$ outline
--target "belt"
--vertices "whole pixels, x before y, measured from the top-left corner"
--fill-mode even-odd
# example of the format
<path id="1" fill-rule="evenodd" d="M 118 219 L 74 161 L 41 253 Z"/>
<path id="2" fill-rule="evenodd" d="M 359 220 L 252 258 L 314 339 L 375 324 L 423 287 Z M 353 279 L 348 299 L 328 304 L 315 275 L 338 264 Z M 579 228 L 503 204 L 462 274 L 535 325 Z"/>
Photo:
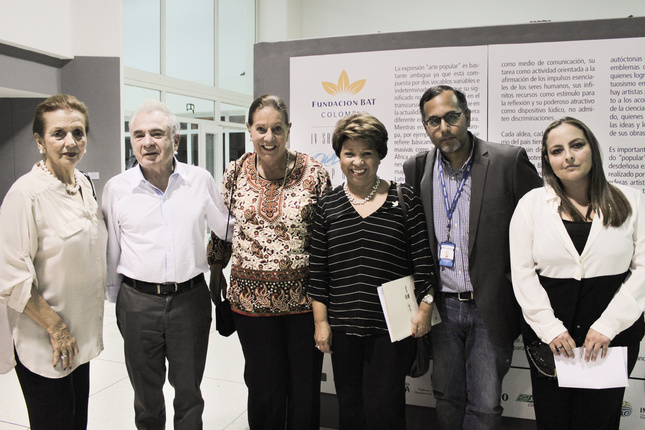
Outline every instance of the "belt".
<path id="1" fill-rule="evenodd" d="M 465 292 L 452 293 L 446 292 L 439 293 L 445 297 L 448 297 L 457 298 L 458 300 L 463 302 L 474 301 L 474 296 L 472 291 L 467 291 Z"/>
<path id="2" fill-rule="evenodd" d="M 144 293 L 159 295 L 172 295 L 181 293 L 190 289 L 196 285 L 205 282 L 203 274 L 200 274 L 187 281 L 179 283 L 175 282 L 153 283 L 137 280 L 124 276 L 122 282 Z"/>

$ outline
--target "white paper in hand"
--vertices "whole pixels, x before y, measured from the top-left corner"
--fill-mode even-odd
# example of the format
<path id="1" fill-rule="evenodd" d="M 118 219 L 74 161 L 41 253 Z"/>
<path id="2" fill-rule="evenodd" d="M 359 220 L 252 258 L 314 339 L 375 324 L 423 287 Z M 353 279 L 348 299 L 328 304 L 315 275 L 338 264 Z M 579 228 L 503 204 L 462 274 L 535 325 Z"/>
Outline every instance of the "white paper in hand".
<path id="1" fill-rule="evenodd" d="M 415 297 L 413 276 L 411 275 L 385 283 L 377 289 L 390 336 L 392 343 L 411 336 L 412 326 L 412 321 L 418 309 L 418 305 Z"/>
<path id="2" fill-rule="evenodd" d="M 598 389 L 624 387 L 628 387 L 627 358 L 627 347 L 612 347 L 608 348 L 608 353 L 604 359 L 600 358 L 600 353 L 595 362 L 584 362 L 584 347 L 574 348 L 575 358 L 565 358 L 563 355 L 555 356 L 558 384 L 561 387 Z"/>

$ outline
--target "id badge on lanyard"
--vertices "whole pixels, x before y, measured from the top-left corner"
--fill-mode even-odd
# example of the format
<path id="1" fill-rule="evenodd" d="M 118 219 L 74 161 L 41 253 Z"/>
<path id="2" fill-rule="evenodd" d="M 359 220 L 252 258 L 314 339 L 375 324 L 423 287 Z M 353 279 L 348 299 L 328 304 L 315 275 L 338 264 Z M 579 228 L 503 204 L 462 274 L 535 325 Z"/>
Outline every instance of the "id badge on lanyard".
<path id="1" fill-rule="evenodd" d="M 445 184 L 444 174 L 441 159 L 438 164 L 439 171 L 439 175 L 443 193 L 444 201 L 448 219 L 447 228 L 447 240 L 440 243 L 439 260 L 439 265 L 445 267 L 453 267 L 455 262 L 455 254 L 456 244 L 450 241 L 451 220 L 464 187 L 466 181 L 472 166 L 472 158 L 467 165 L 462 178 L 459 184 L 451 206 L 448 202 L 447 190 Z"/>
<path id="2" fill-rule="evenodd" d="M 445 267 L 454 267 L 455 251 L 456 247 L 454 243 L 447 241 L 440 244 L 439 261 L 439 265 Z"/>

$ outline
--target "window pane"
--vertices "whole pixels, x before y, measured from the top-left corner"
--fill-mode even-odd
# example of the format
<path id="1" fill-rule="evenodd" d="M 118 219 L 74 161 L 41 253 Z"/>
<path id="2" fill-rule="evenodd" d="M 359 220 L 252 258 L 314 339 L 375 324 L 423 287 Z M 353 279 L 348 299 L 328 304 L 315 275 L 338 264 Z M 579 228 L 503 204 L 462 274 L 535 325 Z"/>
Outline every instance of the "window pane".
<path id="1" fill-rule="evenodd" d="M 177 151 L 175 156 L 179 162 L 188 163 L 188 150 L 187 146 L 188 146 L 187 142 L 188 142 L 187 136 L 185 132 L 180 132 L 180 140 Z M 187 124 L 182 122 L 180 125 L 180 130 L 186 130 Z"/>
<path id="2" fill-rule="evenodd" d="M 225 166 L 229 162 L 237 159 L 246 152 L 245 148 L 246 142 L 246 136 L 245 132 L 237 130 L 224 130 L 223 136 L 224 142 L 224 152 Z M 226 152 L 227 146 L 229 155 L 228 160 L 226 157 Z"/>
<path id="3" fill-rule="evenodd" d="M 125 141 L 126 150 L 125 155 L 125 163 L 126 169 L 127 169 L 131 168 L 137 164 L 137 161 L 135 156 L 133 150 L 131 143 L 131 140 L 129 136 L 126 136 Z M 129 122 L 127 120 L 126 122 L 126 126 L 128 126 Z"/>
<path id="4" fill-rule="evenodd" d="M 255 0 L 219 0 L 219 6 L 218 47 L 219 57 L 219 87 L 225 89 L 251 95 L 253 91 L 253 45 L 255 41 Z"/>
<path id="5" fill-rule="evenodd" d="M 213 133 L 205 133 L 205 147 L 206 151 L 205 158 L 206 158 L 205 163 L 205 167 L 211 174 L 211 175 L 215 177 L 215 150 L 217 135 Z"/>
<path id="6" fill-rule="evenodd" d="M 160 0 L 127 0 L 122 2 L 123 6 L 124 48 L 124 66 L 154 73 L 160 73 L 160 53 L 161 49 L 160 34 Z"/>
<path id="7" fill-rule="evenodd" d="M 209 120 L 214 120 L 214 101 L 170 93 L 167 93 L 166 100 L 167 105 L 175 115 L 179 117 L 194 118 Z"/>
<path id="8" fill-rule="evenodd" d="M 167 0 L 166 17 L 166 75 L 210 86 L 214 86 L 214 64 L 215 60 L 214 37 L 214 2 L 210 0 Z"/>
<path id="9" fill-rule="evenodd" d="M 124 99 L 123 106 L 125 112 L 133 112 L 139 105 L 143 100 L 150 98 L 160 100 L 160 91 L 137 87 L 134 86 L 124 85 L 123 92 Z"/>
<path id="10" fill-rule="evenodd" d="M 220 120 L 223 121 L 243 124 L 247 124 L 246 123 L 247 108 L 239 106 L 222 103 L 220 105 L 221 110 L 220 113 Z"/>
<path id="11" fill-rule="evenodd" d="M 191 160 L 193 165 L 199 165 L 199 150 L 198 152 L 199 147 L 199 143 L 198 134 L 192 134 L 191 137 L 191 141 L 192 143 L 191 148 L 192 160 Z M 191 129 L 195 129 L 192 126 Z"/>

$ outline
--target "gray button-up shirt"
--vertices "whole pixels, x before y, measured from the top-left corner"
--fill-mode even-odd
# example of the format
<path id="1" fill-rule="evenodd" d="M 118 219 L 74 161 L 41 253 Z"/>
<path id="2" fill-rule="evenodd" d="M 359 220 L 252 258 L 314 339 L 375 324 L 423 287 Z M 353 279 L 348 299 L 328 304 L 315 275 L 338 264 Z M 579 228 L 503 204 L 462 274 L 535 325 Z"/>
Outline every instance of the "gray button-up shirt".
<path id="1" fill-rule="evenodd" d="M 469 211 L 471 192 L 472 175 L 469 175 L 466 181 L 452 217 L 450 236 L 450 242 L 455 243 L 455 260 L 452 268 L 440 266 L 439 270 L 440 276 L 440 292 L 451 293 L 469 291 L 473 290 L 468 270 L 469 265 L 468 254 L 469 224 Z M 451 205 L 463 176 L 466 167 L 472 158 L 472 150 L 468 159 L 457 171 L 453 170 L 448 160 L 445 159 L 437 149 L 434 162 L 433 177 L 433 215 L 435 235 L 439 252 L 441 243 L 447 240 L 448 215 L 446 210 L 439 172 L 439 162 L 442 163 L 444 178 L 449 204 Z"/>

